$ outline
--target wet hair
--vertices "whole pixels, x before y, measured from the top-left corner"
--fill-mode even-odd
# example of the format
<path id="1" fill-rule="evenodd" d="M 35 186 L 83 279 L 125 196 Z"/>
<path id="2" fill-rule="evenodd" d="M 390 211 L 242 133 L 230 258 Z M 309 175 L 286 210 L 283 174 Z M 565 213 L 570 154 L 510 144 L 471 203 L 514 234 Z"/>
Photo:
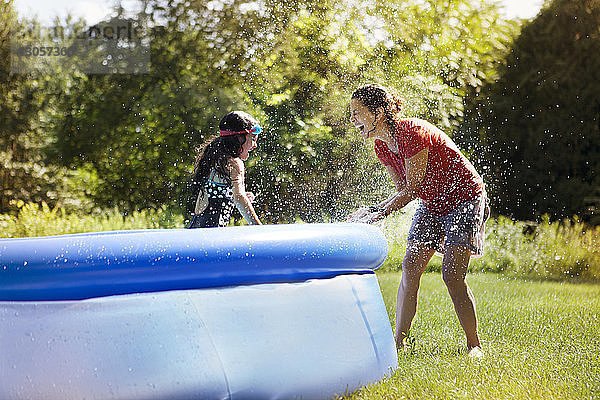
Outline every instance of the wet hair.
<path id="1" fill-rule="evenodd" d="M 373 83 L 362 86 L 355 90 L 350 98 L 359 100 L 369 111 L 375 114 L 379 108 L 383 108 L 384 111 L 385 121 L 388 126 L 393 127 L 401 117 L 400 113 L 402 109 L 403 101 L 399 96 L 390 90 L 383 87 L 378 84 Z"/>
<path id="2" fill-rule="evenodd" d="M 230 159 L 239 157 L 242 151 L 242 147 L 246 140 L 246 133 L 241 133 L 224 136 L 218 136 L 207 143 L 200 149 L 196 159 L 191 185 L 192 192 L 190 200 L 188 204 L 188 211 L 193 210 L 197 198 L 200 192 L 204 192 L 204 184 L 208 180 L 213 169 L 219 177 L 229 184 L 231 184 L 231 179 L 227 170 L 227 164 Z M 250 130 L 254 126 L 258 125 L 258 121 L 247 113 L 242 111 L 232 111 L 222 118 L 219 125 L 219 130 L 234 132 Z"/>

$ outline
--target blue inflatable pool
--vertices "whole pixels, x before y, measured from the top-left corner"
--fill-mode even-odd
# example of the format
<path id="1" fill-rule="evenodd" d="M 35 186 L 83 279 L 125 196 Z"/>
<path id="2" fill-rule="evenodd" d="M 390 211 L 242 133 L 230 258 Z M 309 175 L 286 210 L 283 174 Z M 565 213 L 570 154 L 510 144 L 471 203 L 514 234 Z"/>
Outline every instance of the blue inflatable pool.
<path id="1" fill-rule="evenodd" d="M 397 367 L 397 355 L 388 317 L 374 272 L 387 256 L 387 242 L 378 228 L 360 224 L 302 224 L 195 229 L 119 231 L 18 239 L 0 239 L 0 399 L 268 399 L 324 399 L 351 392 L 383 377 Z"/>

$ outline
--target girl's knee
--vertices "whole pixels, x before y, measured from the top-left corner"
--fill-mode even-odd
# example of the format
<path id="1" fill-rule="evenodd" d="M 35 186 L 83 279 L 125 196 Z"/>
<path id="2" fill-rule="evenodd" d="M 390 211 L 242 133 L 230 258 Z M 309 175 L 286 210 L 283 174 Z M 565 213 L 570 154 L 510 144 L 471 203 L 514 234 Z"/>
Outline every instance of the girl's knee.
<path id="1" fill-rule="evenodd" d="M 407 275 L 403 274 L 402 277 L 399 288 L 399 291 L 406 294 L 419 292 L 418 291 L 420 284 L 420 277 L 412 275 Z"/>
<path id="2" fill-rule="evenodd" d="M 415 282 L 418 284 L 425 268 L 421 265 L 417 263 L 411 263 L 404 260 L 402 268 L 402 281 L 407 281 L 405 282 L 414 284 Z"/>
<path id="3" fill-rule="evenodd" d="M 466 285 L 466 275 L 450 269 L 443 269 L 442 274 L 442 278 L 444 282 L 449 289 L 452 288 L 462 287 Z"/>

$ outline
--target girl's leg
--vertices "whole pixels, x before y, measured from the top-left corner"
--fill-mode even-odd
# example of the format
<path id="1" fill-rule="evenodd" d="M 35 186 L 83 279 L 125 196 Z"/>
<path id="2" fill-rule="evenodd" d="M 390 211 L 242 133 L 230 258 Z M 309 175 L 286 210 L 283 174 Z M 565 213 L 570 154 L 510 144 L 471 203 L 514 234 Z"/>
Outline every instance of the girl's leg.
<path id="1" fill-rule="evenodd" d="M 434 254 L 434 250 L 430 247 L 422 244 L 414 243 L 409 241 L 403 264 L 402 277 L 397 296 L 396 325 L 396 331 L 395 338 L 397 348 L 403 348 L 405 339 L 408 335 L 409 330 L 416 312 L 417 305 L 417 301 L 420 279 L 429 261 Z"/>
<path id="2" fill-rule="evenodd" d="M 466 335 L 468 348 L 480 347 L 480 343 L 477 331 L 477 320 L 474 299 L 473 295 L 465 280 L 471 253 L 468 247 L 456 245 L 447 245 L 444 255 L 442 269 L 443 275 L 443 279 L 447 287 L 460 323 Z"/>

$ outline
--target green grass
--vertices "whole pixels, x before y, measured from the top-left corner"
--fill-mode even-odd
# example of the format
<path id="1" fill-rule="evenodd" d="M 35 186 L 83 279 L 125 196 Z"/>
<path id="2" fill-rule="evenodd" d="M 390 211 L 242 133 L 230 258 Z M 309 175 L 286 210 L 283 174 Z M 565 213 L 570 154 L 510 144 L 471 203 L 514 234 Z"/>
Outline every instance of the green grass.
<path id="1" fill-rule="evenodd" d="M 497 274 L 474 274 L 467 277 L 475 296 L 479 321 L 479 331 L 486 357 L 476 363 L 466 357 L 465 340 L 440 274 L 428 273 L 423 276 L 417 313 L 411 334 L 416 340 L 410 353 L 400 355 L 398 370 L 390 377 L 377 384 L 365 388 L 346 399 L 596 399 L 600 397 L 600 285 L 529 281 L 507 278 Z M 401 274 L 385 272 L 377 274 L 392 327 L 395 323 L 395 297 Z"/>

